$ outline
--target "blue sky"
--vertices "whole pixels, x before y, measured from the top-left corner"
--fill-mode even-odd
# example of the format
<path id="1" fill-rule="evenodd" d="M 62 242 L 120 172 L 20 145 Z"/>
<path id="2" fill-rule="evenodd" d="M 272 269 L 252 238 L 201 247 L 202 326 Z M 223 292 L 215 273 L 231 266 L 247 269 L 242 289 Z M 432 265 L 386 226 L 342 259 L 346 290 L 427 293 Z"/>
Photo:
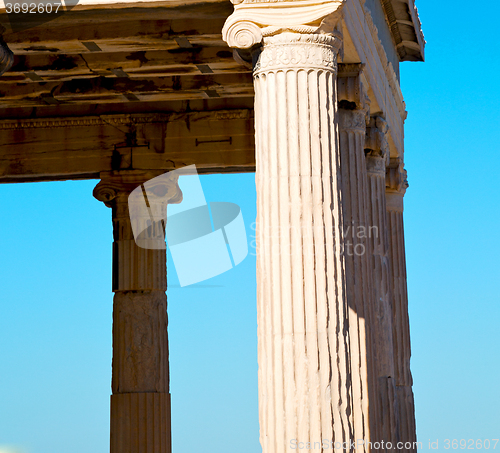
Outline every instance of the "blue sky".
<path id="1" fill-rule="evenodd" d="M 402 88 L 410 115 L 406 123 L 406 163 L 410 185 L 404 202 L 412 342 L 412 364 L 419 439 L 428 450 L 428 440 L 440 440 L 440 450 L 444 451 L 444 439 L 500 439 L 500 328 L 500 265 L 498 170 L 500 166 L 498 72 L 498 22 L 500 3 L 484 0 L 477 9 L 464 2 L 417 1 L 427 41 L 427 63 L 402 63 Z M 4 218 L 0 225 L 0 446 L 16 446 L 24 453 L 97 453 L 109 451 L 109 402 L 111 371 L 111 211 L 91 196 L 96 181 L 0 185 L 0 204 Z M 174 272 L 169 274 L 169 325 L 174 451 L 181 453 L 259 453 L 258 429 L 255 282 L 255 258 L 252 254 L 233 270 L 195 286 L 178 288 Z M 206 199 L 240 204 L 249 236 L 256 212 L 254 174 L 202 176 Z"/>
<path id="2" fill-rule="evenodd" d="M 499 238 L 500 206 L 498 191 L 499 177 L 496 171 L 500 163 L 499 143 L 496 139 L 500 124 L 498 85 L 499 63 L 495 56 L 499 43 L 497 18 L 500 14 L 500 3 L 485 0 L 476 8 L 461 0 L 454 3 L 419 0 L 418 4 L 427 42 L 427 62 L 423 64 L 402 64 L 402 87 L 409 113 L 406 125 L 406 164 L 409 174 L 410 188 L 405 199 L 405 217 L 408 275 L 413 358 L 412 362 L 418 433 L 420 440 L 500 438 L 500 352 L 500 331 L 498 321 L 500 317 L 500 242 Z"/>

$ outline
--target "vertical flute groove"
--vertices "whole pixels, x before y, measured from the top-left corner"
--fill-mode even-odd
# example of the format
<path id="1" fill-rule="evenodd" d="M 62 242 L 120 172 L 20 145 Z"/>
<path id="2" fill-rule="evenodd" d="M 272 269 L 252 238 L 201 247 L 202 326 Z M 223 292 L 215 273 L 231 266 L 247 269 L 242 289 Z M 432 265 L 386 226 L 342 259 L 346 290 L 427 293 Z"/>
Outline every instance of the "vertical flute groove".
<path id="1" fill-rule="evenodd" d="M 397 441 L 397 396 L 394 363 L 392 297 L 391 293 L 388 224 L 385 192 L 386 168 L 389 157 L 389 150 L 386 136 L 387 124 L 381 117 L 372 117 L 366 136 L 366 145 L 367 151 L 366 160 L 369 184 L 369 200 L 371 208 L 369 212 L 369 224 L 376 228 L 375 234 L 370 236 L 371 250 L 371 260 L 374 278 L 372 302 L 370 306 L 371 332 L 373 359 L 376 365 L 373 370 L 377 379 L 376 385 L 375 410 L 375 415 L 377 422 L 374 426 L 374 436 L 377 441 L 391 442 L 394 446 Z"/>
<path id="2" fill-rule="evenodd" d="M 348 331 L 344 282 L 343 260 L 339 246 L 342 236 L 342 208 L 340 204 L 339 164 L 336 116 L 336 79 L 334 62 L 338 38 L 284 33 L 264 39 L 264 47 L 255 69 L 256 115 L 256 144 L 258 203 L 258 294 L 261 443 L 264 453 L 283 453 L 289 449 L 291 440 L 315 443 L 327 439 L 339 442 L 349 441 L 352 434 Z M 297 55 L 305 48 L 307 52 L 300 54 L 323 58 L 326 52 L 333 59 L 320 68 L 316 67 L 318 59 L 311 58 L 312 66 L 290 68 L 279 61 L 281 52 Z"/>
<path id="3" fill-rule="evenodd" d="M 365 330 L 370 326 L 367 306 L 371 299 L 371 273 L 369 247 L 366 231 L 368 224 L 368 217 L 366 209 L 366 199 L 368 195 L 368 180 L 365 161 L 364 148 L 366 126 L 365 121 L 366 110 L 341 110 L 339 111 L 340 127 L 340 143 L 343 193 L 345 243 L 344 252 L 346 259 L 346 290 L 349 307 L 349 317 L 351 354 L 354 430 L 356 439 L 371 440 L 369 425 L 369 398 L 374 386 L 373 379 L 373 372 L 369 372 L 369 362 L 371 345 L 368 341 L 369 336 Z M 366 450 L 365 444 L 357 449 Z"/>
<path id="4" fill-rule="evenodd" d="M 392 304 L 394 308 L 393 319 L 393 339 L 395 347 L 395 353 L 394 362 L 396 373 L 395 377 L 396 381 L 398 426 L 398 439 L 405 443 L 410 442 L 413 447 L 404 451 L 415 453 L 416 432 L 414 403 L 410 365 L 411 349 L 409 331 L 408 298 L 407 292 L 403 213 L 403 198 L 406 187 L 400 184 L 396 187 L 389 184 L 386 194 L 387 202 L 387 216 L 389 229 L 390 243 L 389 254 L 392 262 L 390 281 L 392 288 Z M 389 177 L 391 172 L 396 174 L 401 179 L 402 174 L 399 174 L 399 167 L 389 169 Z"/>

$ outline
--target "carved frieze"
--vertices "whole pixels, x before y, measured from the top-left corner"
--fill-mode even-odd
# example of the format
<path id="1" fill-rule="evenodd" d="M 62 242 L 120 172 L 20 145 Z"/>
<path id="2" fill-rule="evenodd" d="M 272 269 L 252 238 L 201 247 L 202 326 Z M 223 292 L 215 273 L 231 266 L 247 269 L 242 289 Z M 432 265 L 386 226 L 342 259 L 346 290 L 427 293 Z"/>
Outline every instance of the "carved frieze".
<path id="1" fill-rule="evenodd" d="M 0 123 L 0 130 L 9 130 L 39 128 L 43 129 L 60 127 L 65 128 L 69 127 L 73 128 L 78 127 L 101 126 L 111 125 L 112 126 L 129 126 L 137 124 L 168 123 L 178 121 L 198 121 L 202 120 L 217 121 L 244 119 L 251 119 L 253 115 L 253 111 L 246 109 L 238 110 L 223 110 L 200 112 L 180 113 L 176 112 L 165 114 L 145 114 L 123 115 L 103 115 L 98 117 L 94 116 L 73 118 L 53 118 L 2 120 Z"/>
<path id="2" fill-rule="evenodd" d="M 254 68 L 255 74 L 275 69 L 294 69 L 309 68 L 332 70 L 336 70 L 337 61 L 336 57 L 341 44 L 341 36 L 339 33 L 327 34 L 309 34 L 291 33 L 287 32 L 274 36 L 264 38 L 264 43 L 266 47 L 266 51 L 261 54 Z"/>

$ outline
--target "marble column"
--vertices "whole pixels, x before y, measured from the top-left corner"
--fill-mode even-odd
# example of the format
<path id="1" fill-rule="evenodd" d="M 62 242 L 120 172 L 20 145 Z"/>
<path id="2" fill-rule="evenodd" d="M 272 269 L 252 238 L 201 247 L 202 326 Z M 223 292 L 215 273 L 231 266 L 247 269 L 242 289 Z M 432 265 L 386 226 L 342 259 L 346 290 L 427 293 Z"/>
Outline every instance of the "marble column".
<path id="1" fill-rule="evenodd" d="M 386 192 L 389 239 L 390 281 L 393 312 L 393 329 L 394 363 L 397 396 L 398 414 L 398 439 L 403 442 L 412 444 L 412 448 L 405 448 L 404 451 L 416 452 L 413 446 L 416 441 L 416 429 L 414 403 L 412 387 L 413 382 L 410 367 L 410 359 L 411 353 L 406 268 L 404 233 L 403 216 L 403 198 L 408 187 L 406 171 L 400 159 L 391 159 L 386 176 Z"/>
<path id="2" fill-rule="evenodd" d="M 372 354 L 372 359 L 375 364 L 374 370 L 376 378 L 376 398 L 371 402 L 376 406 L 375 410 L 377 419 L 375 437 L 375 441 L 395 444 L 397 440 L 396 432 L 397 414 L 395 375 L 394 364 L 394 351 L 392 331 L 393 318 L 391 303 L 389 243 L 385 187 L 386 169 L 389 158 L 389 148 L 386 137 L 387 129 L 387 123 L 381 116 L 371 117 L 367 131 L 365 145 L 366 161 L 368 177 L 368 187 L 369 205 L 368 214 L 370 247 L 371 251 L 371 266 L 373 274 L 373 292 L 370 307 Z M 385 451 L 385 447 L 378 450 Z"/>
<path id="3" fill-rule="evenodd" d="M 289 450 L 294 440 L 312 445 L 325 439 L 340 442 L 350 441 L 353 433 L 347 301 L 345 291 L 345 261 L 342 251 L 343 227 L 336 96 L 336 60 L 341 38 L 335 34 L 304 34 L 287 32 L 264 38 L 264 45 L 255 67 L 256 163 L 258 246 L 257 252 L 259 385 L 261 441 L 264 453 L 281 453 Z"/>
<path id="4" fill-rule="evenodd" d="M 375 423 L 376 419 L 375 413 L 370 417 L 369 411 L 376 407 L 368 403 L 375 384 L 372 368 L 371 355 L 370 327 L 368 305 L 372 299 L 372 282 L 371 257 L 369 253 L 368 230 L 368 181 L 364 149 L 365 145 L 366 123 L 369 108 L 361 79 L 363 64 L 340 64 L 338 78 L 339 122 L 343 202 L 344 218 L 344 253 L 346 264 L 346 292 L 349 309 L 349 322 L 352 377 L 353 417 L 355 439 L 364 439 L 366 443 L 357 446 L 357 451 L 368 451 L 367 444 L 372 437 L 370 422 Z"/>
<path id="5" fill-rule="evenodd" d="M 134 239 L 129 213 L 128 198 L 133 189 L 157 175 L 134 171 L 120 171 L 120 172 L 101 174 L 101 181 L 94 190 L 94 196 L 112 209 L 113 231 L 113 290 L 115 294 L 113 304 L 113 349 L 111 415 L 111 453 L 171 453 L 169 373 L 167 327 L 166 266 L 166 249 L 155 250 L 138 247 Z M 178 202 L 183 198 L 175 178 L 153 191 L 162 195 L 156 200 L 149 198 L 148 203 L 162 203 L 165 210 L 167 202 Z"/>
<path id="6" fill-rule="evenodd" d="M 301 448 L 320 449 L 322 441 L 349 442 L 353 437 L 348 311 L 345 289 L 345 261 L 342 251 L 343 241 L 342 192 L 338 135 L 337 82 L 337 57 L 341 44 L 341 35 L 335 28 L 343 1 L 319 5 L 312 2 L 235 2 L 235 12 L 224 25 L 223 36 L 230 46 L 253 52 L 255 97 L 257 216 L 257 293 L 260 437 L 263 453 L 280 453 Z"/>

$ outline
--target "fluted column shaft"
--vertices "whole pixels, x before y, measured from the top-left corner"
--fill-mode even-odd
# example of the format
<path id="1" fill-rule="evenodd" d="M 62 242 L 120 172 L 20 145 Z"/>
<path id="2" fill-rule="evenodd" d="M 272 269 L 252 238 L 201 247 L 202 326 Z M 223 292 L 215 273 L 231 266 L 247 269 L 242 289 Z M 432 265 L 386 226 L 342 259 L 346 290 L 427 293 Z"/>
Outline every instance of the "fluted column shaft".
<path id="1" fill-rule="evenodd" d="M 102 175 L 102 180 L 94 190 L 94 196 L 112 209 L 113 231 L 113 290 L 115 294 L 113 304 L 113 349 L 111 415 L 111 453 L 171 453 L 169 374 L 167 325 L 166 266 L 166 250 L 151 250 L 138 247 L 134 239 L 129 211 L 128 199 L 131 191 L 152 176 L 130 171 Z M 177 197 L 180 191 L 173 183 L 163 200 Z"/>
<path id="2" fill-rule="evenodd" d="M 374 387 L 373 374 L 369 369 L 374 366 L 370 361 L 371 342 L 369 340 L 369 324 L 367 307 L 371 300 L 372 278 L 368 239 L 368 182 L 364 150 L 366 127 L 366 109 L 350 110 L 339 108 L 340 126 L 340 144 L 344 217 L 344 254 L 346 262 L 346 291 L 349 309 L 349 321 L 352 381 L 354 434 L 356 439 L 370 440 L 369 394 Z M 366 444 L 357 447 L 357 451 L 368 451 Z"/>
<path id="3" fill-rule="evenodd" d="M 263 48 L 254 70 L 256 130 L 256 175 L 258 218 L 257 236 L 258 240 L 257 270 L 259 391 L 260 438 L 264 453 L 282 453 L 289 451 L 294 441 L 317 445 L 324 439 L 340 442 L 349 441 L 353 434 L 347 312 L 345 288 L 345 264 L 342 252 L 342 214 L 336 95 L 337 52 L 341 41 L 337 35 L 286 33 L 264 38 Z"/>
<path id="4" fill-rule="evenodd" d="M 416 431 L 414 401 L 412 388 L 413 382 L 410 367 L 411 352 L 406 267 L 404 232 L 403 215 L 403 198 L 408 185 L 405 171 L 399 159 L 391 159 L 391 164 L 387 171 L 386 184 L 387 213 L 389 238 L 390 279 L 393 314 L 393 335 L 395 374 L 399 420 L 398 427 L 398 440 L 412 447 L 403 450 L 415 453 Z"/>
<path id="5" fill-rule="evenodd" d="M 385 121 L 381 117 L 371 118 L 370 126 L 367 130 L 366 143 L 366 161 L 368 176 L 368 188 L 369 200 L 368 219 L 371 230 L 369 235 L 370 239 L 371 257 L 373 277 L 373 297 L 370 309 L 372 350 L 373 360 L 376 365 L 374 369 L 377 379 L 377 392 L 373 402 L 375 406 L 374 411 L 377 418 L 374 435 L 378 441 L 391 442 L 394 448 L 397 441 L 396 428 L 397 418 L 396 389 L 394 375 L 394 352 L 392 332 L 393 317 L 392 313 L 390 289 L 390 278 L 389 245 L 385 188 L 385 178 L 389 151 L 386 138 L 387 126 Z M 378 451 L 385 451 L 384 447 Z"/>

